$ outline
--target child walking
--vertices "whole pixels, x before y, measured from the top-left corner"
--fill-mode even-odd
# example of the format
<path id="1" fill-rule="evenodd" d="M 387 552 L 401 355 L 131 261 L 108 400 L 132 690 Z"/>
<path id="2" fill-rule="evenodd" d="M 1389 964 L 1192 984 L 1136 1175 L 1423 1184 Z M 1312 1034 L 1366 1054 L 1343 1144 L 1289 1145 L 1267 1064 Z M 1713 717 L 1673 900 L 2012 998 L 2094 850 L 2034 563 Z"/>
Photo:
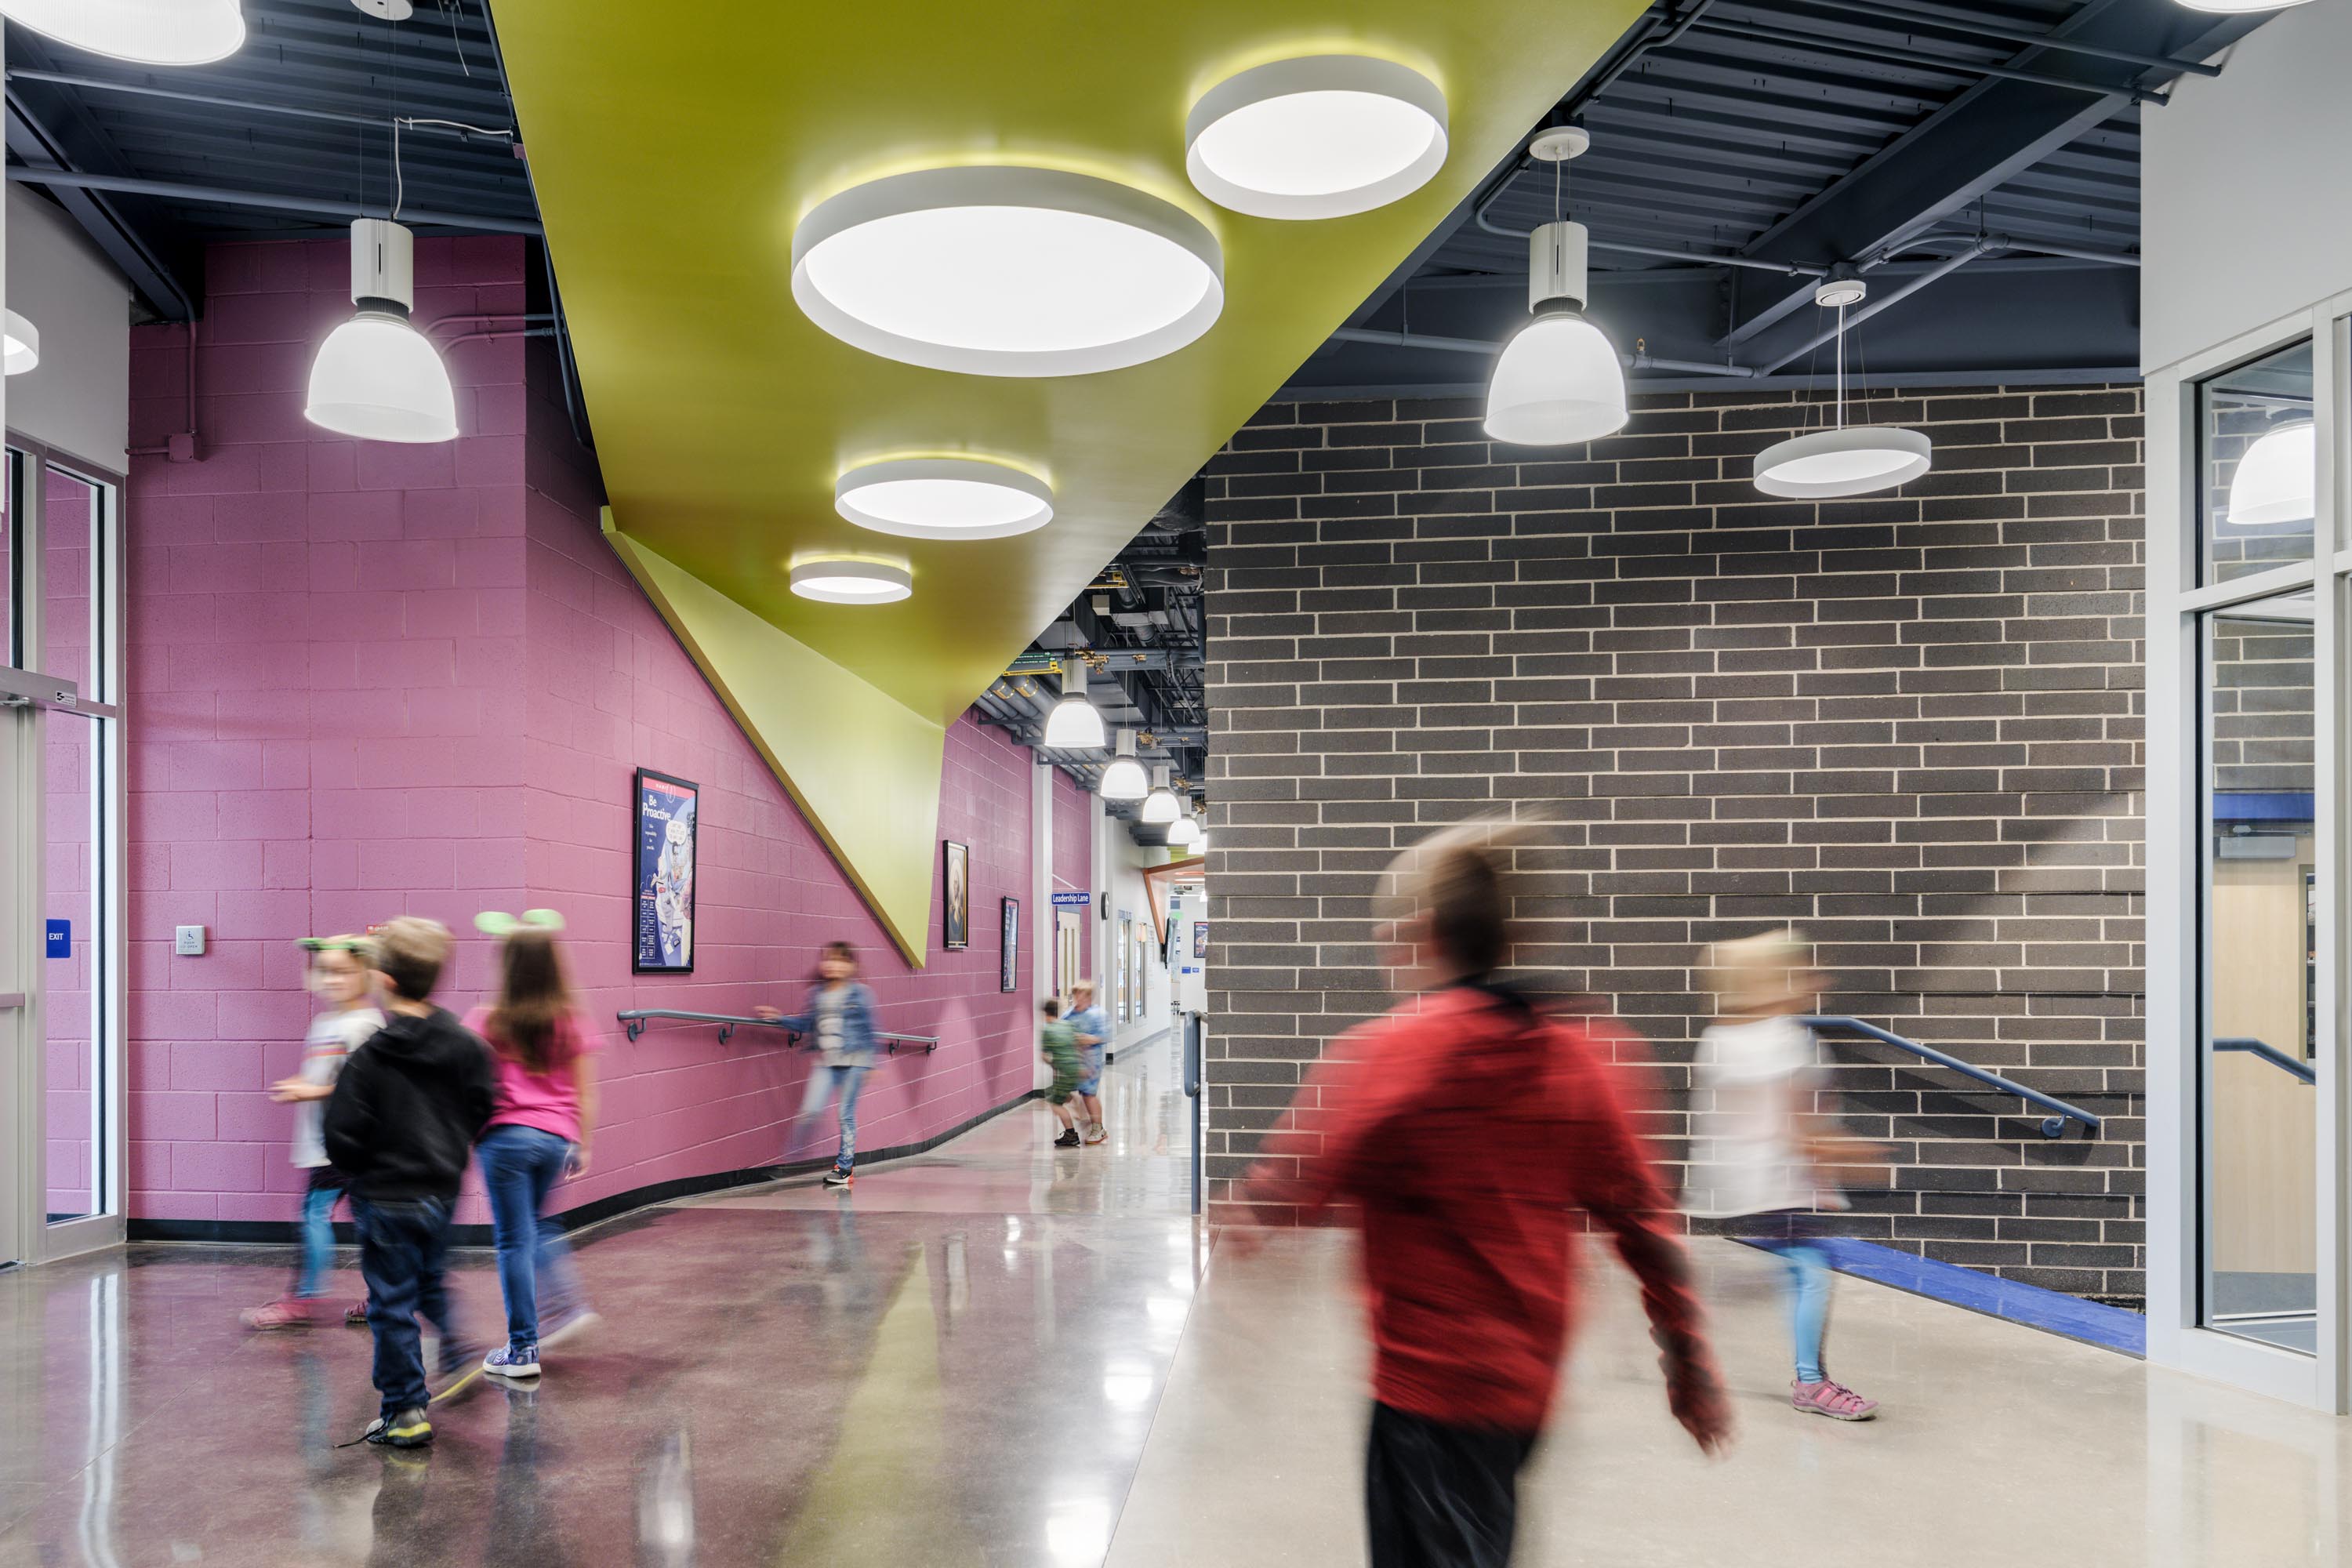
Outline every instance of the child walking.
<path id="1" fill-rule="evenodd" d="M 299 1072 L 273 1085 L 270 1099 L 295 1106 L 291 1162 L 309 1174 L 298 1220 L 299 1256 L 289 1293 L 280 1300 L 244 1310 L 240 1320 L 250 1329 L 268 1331 L 309 1324 L 318 1317 L 334 1258 L 333 1209 L 343 1195 L 342 1179 L 328 1161 L 321 1132 L 322 1108 L 349 1055 L 383 1026 L 383 1015 L 369 1003 L 370 949 L 365 937 L 306 938 L 301 944 L 311 956 L 307 981 L 326 1005 L 308 1026 Z M 365 1300 L 352 1305 L 344 1314 L 347 1323 L 365 1321 Z"/>
<path id="2" fill-rule="evenodd" d="M 1085 1073 L 1074 1026 L 1061 1019 L 1061 1001 L 1049 997 L 1040 1005 L 1045 1022 L 1041 1029 L 1041 1058 L 1053 1069 L 1053 1080 L 1045 1096 L 1063 1131 L 1053 1142 L 1055 1148 L 1079 1148 L 1082 1142 L 1071 1103 Z"/>
<path id="3" fill-rule="evenodd" d="M 451 951 L 451 932 L 437 921 L 405 916 L 388 922 L 375 939 L 371 978 L 385 994 L 391 1017 L 383 1029 L 349 1058 L 326 1105 L 322 1131 L 326 1153 L 346 1182 L 358 1222 L 381 1413 L 365 1432 L 366 1440 L 396 1447 L 422 1447 L 434 1436 L 425 1412 L 430 1402 L 416 1319 L 421 1313 L 440 1334 L 439 1372 L 446 1378 L 471 1372 L 478 1352 L 459 1335 L 443 1279 L 449 1219 L 472 1144 L 496 1107 L 491 1058 L 480 1041 L 429 1000 Z"/>
<path id="4" fill-rule="evenodd" d="M 863 1079 L 871 1066 L 876 1047 L 873 992 L 856 978 L 858 967 L 854 948 L 845 940 L 827 942 L 819 960 L 818 979 L 803 1014 L 790 1016 L 772 1006 L 760 1005 L 753 1012 L 764 1021 L 803 1036 L 813 1036 L 819 1058 L 787 1140 L 786 1163 L 796 1156 L 808 1125 L 835 1099 L 839 1100 L 839 1144 L 836 1158 L 824 1178 L 825 1185 L 844 1187 L 852 1184 L 856 1127 L 856 1108 Z"/>
<path id="5" fill-rule="evenodd" d="M 1694 1215 L 1725 1220 L 1727 1233 L 1778 1254 L 1783 1264 L 1794 1352 L 1793 1408 L 1843 1421 L 1869 1421 L 1879 1406 L 1830 1378 L 1822 1352 L 1832 1278 L 1817 1212 L 1849 1206 L 1830 1172 L 1829 1119 L 1815 1111 L 1822 1087 L 1816 1042 L 1798 1017 L 1814 1009 L 1822 986 L 1810 947 L 1796 931 L 1785 930 L 1712 945 L 1702 960 L 1722 1016 L 1700 1036 L 1696 1058 L 1692 1184 L 1687 1206 Z"/>
<path id="6" fill-rule="evenodd" d="M 476 1149 L 491 1207 L 501 1290 L 508 1313 L 508 1342 L 487 1354 L 483 1370 L 513 1382 L 534 1380 L 541 1373 L 541 1350 L 575 1333 L 596 1319 L 582 1290 L 560 1219 L 545 1212 L 553 1186 L 567 1175 L 586 1174 L 598 1100 L 592 1058 L 602 1043 L 577 1006 L 554 933 L 563 927 L 560 914 L 541 910 L 516 918 L 495 912 L 478 916 L 477 928 L 503 937 L 500 988 L 495 1004 L 472 1009 L 464 1023 L 490 1047 L 496 1069 L 496 1107 Z M 538 1288 L 547 1285 L 550 1310 L 542 1325 Z"/>
<path id="7" fill-rule="evenodd" d="M 1108 1133 L 1102 1120 L 1100 1096 L 1105 1052 L 1112 1032 L 1106 1013 L 1096 1002 L 1094 984 L 1081 977 L 1071 984 L 1071 1012 L 1068 1018 L 1080 1055 L 1082 1076 L 1076 1090 L 1088 1120 L 1083 1141 L 1089 1145 L 1105 1142 Z"/>

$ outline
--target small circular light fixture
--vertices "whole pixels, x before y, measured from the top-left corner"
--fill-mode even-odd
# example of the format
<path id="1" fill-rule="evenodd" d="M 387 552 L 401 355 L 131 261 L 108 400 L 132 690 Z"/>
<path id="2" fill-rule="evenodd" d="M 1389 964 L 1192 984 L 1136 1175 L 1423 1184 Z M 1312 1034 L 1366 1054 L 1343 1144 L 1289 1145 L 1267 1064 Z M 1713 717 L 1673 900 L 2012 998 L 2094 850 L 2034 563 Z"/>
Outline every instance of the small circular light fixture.
<path id="1" fill-rule="evenodd" d="M 883 605 L 906 599 L 911 595 L 911 571 L 905 563 L 852 555 L 821 555 L 796 559 L 789 566 L 789 586 L 794 595 L 824 603 L 859 605 Z"/>
<path id="2" fill-rule="evenodd" d="M 814 322 L 842 341 L 891 360 L 956 373 L 1024 377 L 1090 374 L 1142 363 L 1190 344 L 1218 320 L 1223 299 L 1221 249 L 1208 229 L 1191 215 L 1142 191 L 1105 179 L 1058 170 L 1015 166 L 963 166 L 886 176 L 832 196 L 812 210 L 793 233 L 792 287 L 795 300 Z"/>
<path id="3" fill-rule="evenodd" d="M 1756 457 L 1753 472 L 1756 487 L 1767 495 L 1801 499 L 1829 499 L 1860 494 L 1897 487 L 1928 471 L 1932 458 L 1932 441 L 1922 432 L 1898 427 L 1850 426 L 1815 431 L 1775 444 Z"/>
<path id="4" fill-rule="evenodd" d="M 1179 802 L 1171 786 L 1171 765 L 1164 763 L 1154 764 L 1151 772 L 1152 786 L 1139 811 L 1139 819 L 1146 824 L 1167 824 L 1174 822 L 1180 815 Z"/>
<path id="5" fill-rule="evenodd" d="M 1186 171 L 1196 189 L 1220 205 L 1249 216 L 1283 219 L 1327 219 L 1376 209 L 1416 191 L 1441 169 L 1448 153 L 1446 102 L 1441 89 L 1423 74 L 1393 61 L 1354 56 L 1315 56 L 1272 62 L 1239 73 L 1206 91 L 1192 109 L 1186 126 Z"/>
<path id="6" fill-rule="evenodd" d="M 1189 809 L 1182 809 L 1175 820 L 1169 825 L 1167 842 L 1172 846 L 1181 847 L 1192 844 L 1199 839 L 1202 830 Z"/>
<path id="7" fill-rule="evenodd" d="M 2281 10 L 2308 3 L 2308 0 L 2180 0 L 2187 8 L 2202 12 L 2235 15 Z"/>
<path id="8" fill-rule="evenodd" d="M 875 461 L 850 469 L 836 481 L 835 509 L 844 519 L 874 531 L 904 537 L 947 540 L 986 540 L 1024 533 L 1043 526 L 1053 517 L 1052 488 L 1037 478 L 1003 464 L 966 458 L 929 458 Z"/>
<path id="9" fill-rule="evenodd" d="M 40 341 L 37 329 L 26 319 L 12 309 L 5 311 L 5 375 L 13 376 L 35 369 L 39 362 Z"/>
<path id="10" fill-rule="evenodd" d="M 197 65 L 223 59 L 241 47 L 247 35 L 239 0 L 0 0 L 0 15 L 50 38 L 89 52 L 131 62 L 163 66 Z"/>
<path id="11" fill-rule="evenodd" d="M 2268 429 L 2246 448 L 2232 473 L 2226 503 L 2226 520 L 2233 526 L 2252 527 L 2309 521 L 2315 516 L 2316 462 L 2315 422 L 2309 418 L 2290 419 Z"/>

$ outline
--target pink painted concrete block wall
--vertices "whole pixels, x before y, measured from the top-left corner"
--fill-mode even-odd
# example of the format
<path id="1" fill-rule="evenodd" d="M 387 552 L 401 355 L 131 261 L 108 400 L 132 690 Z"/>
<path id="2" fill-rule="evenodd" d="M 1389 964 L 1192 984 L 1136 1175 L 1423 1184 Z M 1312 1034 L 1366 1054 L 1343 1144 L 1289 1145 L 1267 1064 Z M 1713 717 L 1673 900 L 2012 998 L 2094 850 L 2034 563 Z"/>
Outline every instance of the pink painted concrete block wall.
<path id="1" fill-rule="evenodd" d="M 462 437 L 446 446 L 405 447 L 334 439 L 301 419 L 303 384 L 318 342 L 349 312 L 346 246 L 333 241 L 214 247 L 197 369 L 203 462 L 134 456 L 129 498 L 131 1215 L 152 1220 L 284 1221 L 299 1182 L 285 1153 L 290 1117 L 265 1091 L 294 1067 L 310 1007 L 295 940 L 416 912 L 444 921 L 464 939 L 439 1000 L 460 1010 L 494 984 L 495 948 L 470 930 L 478 910 L 551 905 L 572 921 L 573 975 L 594 1018 L 634 1005 L 729 1012 L 796 997 L 821 941 L 843 935 L 864 950 L 887 1028 L 941 1035 L 938 1054 L 883 1066 L 866 1089 L 861 1141 L 868 1149 L 927 1138 L 1028 1088 L 1029 996 L 999 994 L 993 899 L 1026 888 L 1030 858 L 1027 752 L 966 720 L 950 734 L 940 832 L 972 844 L 973 948 L 943 954 L 919 973 L 903 963 L 596 531 L 597 479 L 552 394 L 551 365 L 510 337 L 450 348 Z M 782 1037 L 658 1026 L 634 1044 L 610 1030 L 597 1169 L 563 1204 L 775 1160 L 807 1058 L 781 1051 Z M 695 975 L 632 977 L 625 932 L 630 771 L 642 764 L 704 784 Z M 418 321 L 522 311 L 526 256 L 519 239 L 420 240 Z M 184 332 L 149 326 L 133 331 L 133 447 L 156 445 L 186 425 Z M 169 937 L 180 922 L 212 928 L 206 957 L 173 957 Z M 485 1217 L 470 1194 L 459 1218 Z"/>

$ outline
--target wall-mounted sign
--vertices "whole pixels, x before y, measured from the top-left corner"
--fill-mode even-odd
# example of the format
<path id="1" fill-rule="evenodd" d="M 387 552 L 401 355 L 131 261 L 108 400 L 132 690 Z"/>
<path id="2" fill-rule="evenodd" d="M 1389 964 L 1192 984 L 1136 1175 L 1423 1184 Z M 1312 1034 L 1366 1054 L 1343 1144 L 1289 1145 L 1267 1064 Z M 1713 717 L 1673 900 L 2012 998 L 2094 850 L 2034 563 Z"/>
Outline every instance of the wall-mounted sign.
<path id="1" fill-rule="evenodd" d="M 1012 993 L 1017 989 L 1016 968 L 1020 921 L 1020 904 L 1018 900 L 1007 896 L 1002 900 L 1002 942 L 1000 976 L 1000 993 Z"/>
<path id="2" fill-rule="evenodd" d="M 1205 963 L 1209 941 L 1209 922 L 1205 921 L 1197 921 L 1192 923 L 1192 947 L 1191 955 L 1195 963 Z"/>
<path id="3" fill-rule="evenodd" d="M 1071 908 L 1085 909 L 1090 907 L 1094 899 L 1093 893 L 1087 890 L 1055 890 L 1051 896 L 1053 905 L 1057 908 Z"/>
<path id="4" fill-rule="evenodd" d="M 46 921 L 46 956 L 53 959 L 71 957 L 71 923 L 69 920 L 53 920 Z"/>
<path id="5" fill-rule="evenodd" d="M 693 968 L 693 931 L 698 786 L 693 783 L 640 768 L 635 774 L 635 811 L 633 973 L 691 973 Z"/>

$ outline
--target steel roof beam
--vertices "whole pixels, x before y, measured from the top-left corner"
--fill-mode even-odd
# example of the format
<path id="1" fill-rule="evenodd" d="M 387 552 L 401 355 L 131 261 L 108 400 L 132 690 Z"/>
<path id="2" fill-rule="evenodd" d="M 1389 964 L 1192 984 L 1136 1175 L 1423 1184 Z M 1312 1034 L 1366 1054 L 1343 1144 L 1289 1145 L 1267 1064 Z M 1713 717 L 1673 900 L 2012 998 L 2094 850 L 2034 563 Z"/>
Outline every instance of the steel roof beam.
<path id="1" fill-rule="evenodd" d="M 11 165 L 5 170 L 9 182 L 43 184 L 54 189 L 74 189 L 142 195 L 202 205 L 219 205 L 357 217 L 382 216 L 384 204 L 347 202 L 323 197 L 237 190 Z M 542 226 L 537 221 L 483 215 L 450 213 L 404 205 L 401 217 L 408 226 L 463 228 L 484 232 L 542 236 Z"/>
<path id="2" fill-rule="evenodd" d="M 112 203 L 85 188 L 51 186 L 59 204 L 161 318 L 190 321 L 196 313 L 194 299 L 161 256 Z M 55 134 L 12 90 L 5 96 L 5 139 L 8 151 L 25 162 L 9 167 L 10 177 L 47 173 L 60 178 L 67 166 L 66 149 Z"/>

